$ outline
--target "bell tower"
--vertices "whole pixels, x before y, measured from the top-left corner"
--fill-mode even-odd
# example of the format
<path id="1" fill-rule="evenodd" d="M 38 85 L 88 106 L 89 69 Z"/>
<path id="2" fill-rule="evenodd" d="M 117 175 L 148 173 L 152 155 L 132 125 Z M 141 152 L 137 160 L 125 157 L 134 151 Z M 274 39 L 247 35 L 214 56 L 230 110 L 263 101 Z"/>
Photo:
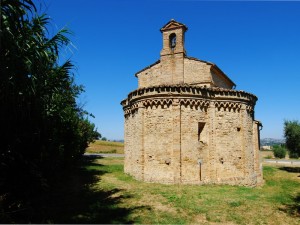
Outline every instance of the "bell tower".
<path id="1" fill-rule="evenodd" d="M 185 33 L 188 28 L 183 24 L 171 19 L 167 24 L 163 26 L 160 30 L 162 32 L 163 40 L 163 48 L 160 54 L 160 59 L 162 67 L 162 83 L 169 84 L 179 84 L 184 83 L 184 59 L 186 52 L 184 46 L 184 39 Z"/>
<path id="2" fill-rule="evenodd" d="M 184 39 L 185 32 L 189 29 L 183 24 L 178 22 L 173 19 L 171 19 L 165 26 L 160 29 L 162 33 L 163 37 L 163 48 L 161 52 L 161 56 L 176 54 L 181 53 L 186 54 L 184 46 Z"/>

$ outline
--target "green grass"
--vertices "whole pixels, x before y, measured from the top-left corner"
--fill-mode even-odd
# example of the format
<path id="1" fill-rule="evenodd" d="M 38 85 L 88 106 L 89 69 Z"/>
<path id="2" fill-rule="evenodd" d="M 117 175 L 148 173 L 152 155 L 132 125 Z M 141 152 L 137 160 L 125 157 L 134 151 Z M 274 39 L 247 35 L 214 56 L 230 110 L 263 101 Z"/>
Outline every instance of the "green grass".
<path id="1" fill-rule="evenodd" d="M 264 166 L 264 173 L 265 185 L 256 188 L 222 185 L 207 185 L 203 186 L 191 185 L 166 185 L 140 182 L 123 173 L 123 158 L 107 158 L 93 159 L 89 158 L 81 168 L 70 177 L 62 177 L 55 188 L 43 198 L 39 199 L 39 206 L 33 214 L 18 217 L 23 219 L 7 221 L 16 223 L 117 223 L 168 224 L 290 224 L 299 224 L 300 194 L 299 168 L 287 167 Z"/>
<path id="2" fill-rule="evenodd" d="M 223 185 L 222 186 L 212 185 L 200 186 L 192 185 L 174 185 L 152 184 L 136 181 L 131 177 L 123 173 L 123 163 L 122 159 L 111 159 L 105 158 L 97 161 L 99 164 L 99 170 L 109 172 L 104 175 L 98 183 L 98 187 L 106 187 L 121 189 L 120 194 L 132 197 L 126 198 L 118 205 L 121 207 L 125 207 L 129 209 L 137 206 L 142 207 L 138 210 L 134 210 L 128 215 L 131 220 L 140 223 L 189 223 L 216 223 L 251 224 L 299 224 L 299 201 L 297 197 L 300 193 L 299 173 L 290 172 L 283 168 L 268 166 L 264 166 L 264 172 L 265 182 L 264 186 L 255 188 Z"/>

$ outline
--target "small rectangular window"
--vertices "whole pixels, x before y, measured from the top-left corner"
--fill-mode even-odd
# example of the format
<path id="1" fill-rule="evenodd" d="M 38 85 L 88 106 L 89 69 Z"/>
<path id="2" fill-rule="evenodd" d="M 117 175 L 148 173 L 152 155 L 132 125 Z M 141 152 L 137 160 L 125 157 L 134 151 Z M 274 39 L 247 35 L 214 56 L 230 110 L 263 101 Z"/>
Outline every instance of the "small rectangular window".
<path id="1" fill-rule="evenodd" d="M 204 128 L 205 124 L 204 122 L 198 122 L 198 141 L 200 141 L 200 135 Z"/>

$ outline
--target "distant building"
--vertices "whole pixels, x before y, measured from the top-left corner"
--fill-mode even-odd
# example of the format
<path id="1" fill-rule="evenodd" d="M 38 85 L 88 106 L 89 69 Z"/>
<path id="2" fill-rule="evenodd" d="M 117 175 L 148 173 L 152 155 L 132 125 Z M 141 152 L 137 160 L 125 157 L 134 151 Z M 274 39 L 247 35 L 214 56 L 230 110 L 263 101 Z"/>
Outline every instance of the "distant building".
<path id="1" fill-rule="evenodd" d="M 138 79 L 138 88 L 129 94 L 127 98 L 121 102 L 125 116 L 125 172 L 142 181 L 172 184 L 225 184 L 254 186 L 262 182 L 262 169 L 259 159 L 259 129 L 262 124 L 254 119 L 254 108 L 258 97 L 247 92 L 234 90 L 235 84 L 222 70 L 212 63 L 187 56 L 184 45 L 185 33 L 188 29 L 184 24 L 171 20 L 161 28 L 163 40 L 163 48 L 160 54 L 161 59 L 135 74 Z"/>
<path id="2" fill-rule="evenodd" d="M 271 146 L 262 146 L 261 149 L 264 150 L 271 150 L 272 149 Z"/>

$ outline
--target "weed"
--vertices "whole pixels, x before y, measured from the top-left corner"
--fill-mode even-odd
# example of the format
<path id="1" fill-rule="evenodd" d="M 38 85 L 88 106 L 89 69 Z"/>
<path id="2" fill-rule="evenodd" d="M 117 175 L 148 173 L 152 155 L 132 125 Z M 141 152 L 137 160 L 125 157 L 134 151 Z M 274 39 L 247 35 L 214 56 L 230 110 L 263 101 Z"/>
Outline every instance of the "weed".
<path id="1" fill-rule="evenodd" d="M 228 203 L 230 207 L 238 207 L 242 205 L 242 202 L 240 201 L 232 201 Z"/>

